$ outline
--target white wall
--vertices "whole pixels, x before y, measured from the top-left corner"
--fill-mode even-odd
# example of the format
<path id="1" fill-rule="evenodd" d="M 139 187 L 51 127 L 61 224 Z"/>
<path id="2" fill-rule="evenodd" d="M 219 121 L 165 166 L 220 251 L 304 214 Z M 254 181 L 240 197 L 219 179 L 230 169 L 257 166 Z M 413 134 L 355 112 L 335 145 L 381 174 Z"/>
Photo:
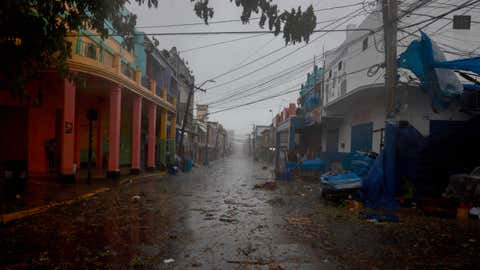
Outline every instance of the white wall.
<path id="1" fill-rule="evenodd" d="M 399 95 L 404 95 L 397 98 L 404 106 L 403 110 L 397 114 L 397 120 L 403 120 L 407 121 L 419 131 L 422 135 L 427 136 L 430 134 L 430 120 L 459 120 L 463 121 L 468 119 L 467 115 L 460 112 L 458 107 L 453 106 L 447 110 L 440 113 L 436 113 L 432 110 L 430 97 L 419 88 L 409 88 L 399 88 Z M 339 152 L 351 152 L 351 128 L 356 125 L 373 122 L 373 131 L 385 127 L 385 103 L 383 95 L 373 98 L 366 98 L 358 97 L 358 101 L 355 106 L 348 110 L 342 123 L 339 129 Z M 372 151 L 379 152 L 380 146 L 381 134 L 377 132 L 373 134 L 372 143 Z M 322 142 L 322 149 L 326 149 L 326 139 Z M 341 148 L 341 143 L 345 143 L 345 149 Z M 322 135 L 326 138 L 326 131 Z"/>
<path id="2" fill-rule="evenodd" d="M 323 103 L 329 104 L 340 96 L 340 83 L 342 74 L 346 74 L 347 93 L 358 88 L 373 84 L 384 84 L 384 72 L 381 68 L 378 73 L 371 77 L 366 76 L 368 71 L 356 72 L 376 64 L 384 62 L 383 30 L 373 35 L 368 31 L 356 31 L 347 33 L 345 43 L 333 50 L 326 52 L 325 86 L 330 89 L 329 93 L 325 93 L 326 98 Z M 472 22 L 470 30 L 463 30 L 453 29 L 451 21 L 454 15 L 470 15 L 473 21 L 480 16 L 480 9 L 465 8 L 453 13 L 423 29 L 437 44 L 444 52 L 448 60 L 476 56 L 480 55 L 480 45 L 477 40 L 480 35 L 480 24 Z M 380 11 L 370 13 L 357 28 L 374 30 L 383 25 L 382 15 Z M 400 41 L 396 52 L 400 55 L 412 40 L 418 39 L 420 33 L 416 31 L 415 36 L 399 31 L 397 36 Z M 432 8 L 428 6 L 415 10 L 414 14 L 427 14 L 432 17 L 453 9 L 449 6 Z M 427 17 L 419 15 L 410 15 L 402 18 L 399 27 L 425 20 Z M 405 10 L 409 8 L 408 4 L 418 5 L 418 1 L 404 1 L 399 8 Z M 368 48 L 363 51 L 363 41 L 368 33 Z M 416 27 L 404 29 L 410 32 L 415 32 Z M 338 70 L 338 64 L 342 60 L 343 69 Z M 331 70 L 336 76 L 328 77 Z M 352 29 L 352 24 L 347 27 Z M 336 87 L 332 89 L 334 83 Z"/>

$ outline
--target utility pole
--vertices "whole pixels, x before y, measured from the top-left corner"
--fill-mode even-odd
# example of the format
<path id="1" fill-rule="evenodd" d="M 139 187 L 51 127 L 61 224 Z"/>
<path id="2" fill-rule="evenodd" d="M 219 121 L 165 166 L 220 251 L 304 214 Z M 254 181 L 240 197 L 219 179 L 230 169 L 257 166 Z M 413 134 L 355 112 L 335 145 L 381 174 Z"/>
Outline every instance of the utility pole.
<path id="1" fill-rule="evenodd" d="M 386 101 L 386 118 L 389 119 L 394 118 L 395 110 L 395 95 L 397 83 L 397 27 L 398 5 L 397 0 L 383 0 L 382 10 L 383 10 L 384 37 L 385 63 L 386 73 L 385 71 Z"/>
<path id="2" fill-rule="evenodd" d="M 190 104 L 194 94 L 195 89 L 197 89 L 201 91 L 206 92 L 207 91 L 201 88 L 201 87 L 207 83 L 210 82 L 216 82 L 213 80 L 208 80 L 204 82 L 199 86 L 198 87 L 193 84 L 192 85 L 188 85 L 190 88 L 189 95 L 188 95 L 186 107 L 184 117 L 180 134 L 179 143 L 180 156 L 184 159 L 184 149 L 183 144 L 185 128 L 187 124 L 188 120 L 188 116 L 190 108 Z"/>
<path id="3" fill-rule="evenodd" d="M 189 111 L 190 107 L 190 104 L 193 97 L 194 89 L 194 85 L 188 86 L 191 87 L 191 88 L 188 95 L 186 107 L 183 119 L 181 131 L 180 133 L 179 144 L 180 155 L 183 160 L 184 158 L 184 149 L 183 144 L 185 128 L 187 124 Z"/>
<path id="4" fill-rule="evenodd" d="M 207 166 L 208 164 L 208 152 L 209 136 L 209 130 L 210 132 L 209 127 L 210 127 L 208 121 L 207 122 L 207 130 L 205 146 L 205 158 L 204 165 Z"/>

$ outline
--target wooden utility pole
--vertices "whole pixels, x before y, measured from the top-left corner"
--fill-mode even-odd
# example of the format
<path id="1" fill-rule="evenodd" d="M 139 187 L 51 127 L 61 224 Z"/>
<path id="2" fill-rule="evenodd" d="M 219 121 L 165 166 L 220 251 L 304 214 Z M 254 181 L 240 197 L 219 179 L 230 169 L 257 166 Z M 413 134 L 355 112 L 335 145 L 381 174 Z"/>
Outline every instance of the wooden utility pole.
<path id="1" fill-rule="evenodd" d="M 383 0 L 382 4 L 384 31 L 385 66 L 386 105 L 386 116 L 388 120 L 395 117 L 395 95 L 397 83 L 397 27 L 398 5 L 397 0 Z"/>
<path id="2" fill-rule="evenodd" d="M 186 107 L 182 124 L 179 141 L 179 149 L 182 160 L 186 159 L 185 158 L 184 153 L 185 155 L 184 146 L 184 137 L 185 129 L 187 125 L 189 112 L 190 110 L 190 104 L 193 97 L 194 91 L 194 86 L 193 84 L 187 86 L 191 88 L 189 92 L 187 100 Z M 191 132 L 190 135 L 191 137 Z"/>
<path id="3" fill-rule="evenodd" d="M 208 121 L 207 122 L 207 130 L 206 134 L 205 151 L 205 158 L 204 165 L 208 165 L 208 152 L 209 136 L 209 126 L 210 128 Z"/>

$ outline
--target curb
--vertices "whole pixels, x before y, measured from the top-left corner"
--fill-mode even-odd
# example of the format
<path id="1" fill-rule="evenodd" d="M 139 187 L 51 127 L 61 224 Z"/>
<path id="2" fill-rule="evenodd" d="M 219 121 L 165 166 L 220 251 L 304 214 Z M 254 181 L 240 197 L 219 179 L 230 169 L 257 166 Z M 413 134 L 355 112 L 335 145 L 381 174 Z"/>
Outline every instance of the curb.
<path id="1" fill-rule="evenodd" d="M 99 189 L 80 195 L 73 199 L 58 202 L 54 202 L 44 205 L 28 209 L 0 215 L 0 224 L 4 225 L 10 222 L 41 213 L 45 212 L 51 208 L 59 206 L 68 205 L 72 204 L 74 202 L 87 199 L 92 197 L 98 194 L 106 192 L 112 190 L 111 188 L 99 188 Z M 164 177 L 168 175 L 165 171 L 160 173 L 154 173 L 136 176 L 132 177 L 128 176 L 123 179 L 119 181 L 119 185 L 123 185 L 130 181 L 137 180 L 149 177 L 157 176 Z"/>

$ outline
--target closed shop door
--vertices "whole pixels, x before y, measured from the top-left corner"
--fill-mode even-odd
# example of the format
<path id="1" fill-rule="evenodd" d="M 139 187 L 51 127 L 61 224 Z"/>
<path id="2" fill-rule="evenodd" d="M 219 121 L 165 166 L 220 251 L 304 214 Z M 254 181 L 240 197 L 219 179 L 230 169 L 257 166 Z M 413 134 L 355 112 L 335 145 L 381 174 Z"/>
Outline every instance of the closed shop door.
<path id="1" fill-rule="evenodd" d="M 365 151 L 367 152 L 372 151 L 373 129 L 373 123 L 365 123 L 367 124 L 362 124 L 354 126 L 352 126 L 351 135 L 351 152 L 360 151 Z"/>
<path id="2" fill-rule="evenodd" d="M 332 130 L 328 130 L 327 133 L 327 152 L 332 153 L 338 152 L 339 134 L 339 129 L 336 129 Z"/>

